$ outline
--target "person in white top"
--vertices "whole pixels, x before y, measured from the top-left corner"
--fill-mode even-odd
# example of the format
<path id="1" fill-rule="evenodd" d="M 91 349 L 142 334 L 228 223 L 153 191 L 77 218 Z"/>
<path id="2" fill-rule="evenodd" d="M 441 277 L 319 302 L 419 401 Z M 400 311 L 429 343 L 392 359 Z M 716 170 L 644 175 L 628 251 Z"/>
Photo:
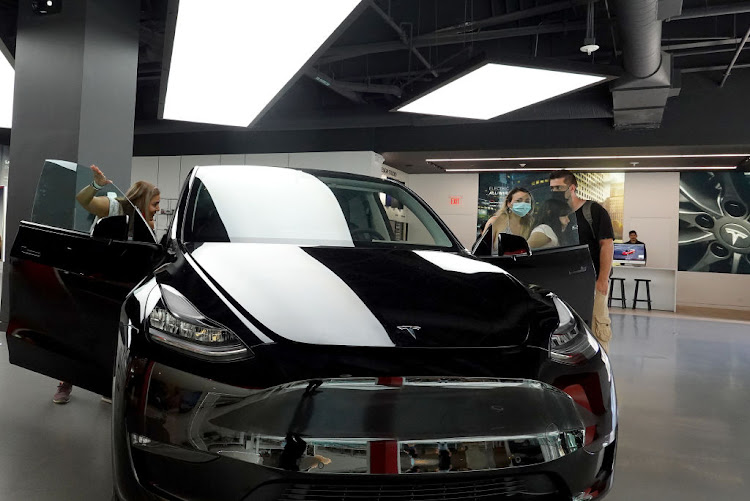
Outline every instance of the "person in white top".
<path id="1" fill-rule="evenodd" d="M 531 232 L 528 242 L 531 249 L 542 249 L 556 247 L 560 246 L 561 238 L 563 234 L 570 222 L 569 214 L 570 210 L 566 203 L 555 200 L 548 200 L 542 205 L 537 219 L 539 223 Z"/>
<path id="2" fill-rule="evenodd" d="M 132 214 L 132 207 L 137 208 L 152 229 L 154 229 L 154 216 L 159 211 L 160 197 L 159 189 L 151 183 L 144 181 L 138 181 L 133 184 L 126 193 L 124 200 L 122 197 L 113 199 L 106 196 L 95 196 L 97 192 L 112 181 L 107 178 L 97 166 L 91 165 L 94 181 L 85 187 L 77 194 L 76 199 L 86 210 L 100 218 L 124 214 Z"/>
<path id="3" fill-rule="evenodd" d="M 492 239 L 493 245 L 492 252 L 496 254 L 497 250 L 498 233 L 507 233 L 520 236 L 528 240 L 533 224 L 533 219 L 532 212 L 533 204 L 530 192 L 526 188 L 520 187 L 516 187 L 511 190 L 506 197 L 502 207 L 488 220 L 484 228 L 483 233 L 487 231 L 490 226 L 492 227 Z"/>

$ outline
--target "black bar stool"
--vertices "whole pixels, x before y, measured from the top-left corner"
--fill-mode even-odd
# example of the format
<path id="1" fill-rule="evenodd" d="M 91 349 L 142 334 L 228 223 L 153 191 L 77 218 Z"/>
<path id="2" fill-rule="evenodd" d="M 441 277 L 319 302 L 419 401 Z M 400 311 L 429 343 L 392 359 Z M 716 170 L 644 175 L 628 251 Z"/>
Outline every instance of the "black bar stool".
<path id="1" fill-rule="evenodd" d="M 636 309 L 636 302 L 647 302 L 649 312 L 652 308 L 650 292 L 650 285 L 651 279 L 635 279 L 635 288 L 633 304 L 633 309 Z M 640 282 L 645 282 L 646 287 L 647 299 L 638 299 L 638 295 L 639 287 Z"/>
<path id="2" fill-rule="evenodd" d="M 608 307 L 611 307 L 613 299 L 617 301 L 621 301 L 621 306 L 623 309 L 627 308 L 625 293 L 624 288 L 624 278 L 611 278 L 610 284 L 610 288 L 608 302 Z M 615 281 L 619 281 L 620 287 L 620 297 L 613 297 L 613 292 Z"/>

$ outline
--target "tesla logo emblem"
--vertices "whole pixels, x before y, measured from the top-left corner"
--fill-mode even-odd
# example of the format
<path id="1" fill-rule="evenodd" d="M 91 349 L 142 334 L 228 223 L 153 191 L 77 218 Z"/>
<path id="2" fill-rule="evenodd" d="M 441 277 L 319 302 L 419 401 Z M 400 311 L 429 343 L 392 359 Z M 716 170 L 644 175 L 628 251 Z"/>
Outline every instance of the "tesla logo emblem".
<path id="1" fill-rule="evenodd" d="M 739 227 L 732 225 L 734 226 L 728 227 L 730 226 L 725 226 L 723 231 L 731 237 L 732 245 L 736 245 L 740 241 L 744 241 L 750 237 L 745 231 Z"/>
<path id="2" fill-rule="evenodd" d="M 397 326 L 398 331 L 399 330 L 408 332 L 416 341 L 416 331 L 422 330 L 420 326 Z"/>

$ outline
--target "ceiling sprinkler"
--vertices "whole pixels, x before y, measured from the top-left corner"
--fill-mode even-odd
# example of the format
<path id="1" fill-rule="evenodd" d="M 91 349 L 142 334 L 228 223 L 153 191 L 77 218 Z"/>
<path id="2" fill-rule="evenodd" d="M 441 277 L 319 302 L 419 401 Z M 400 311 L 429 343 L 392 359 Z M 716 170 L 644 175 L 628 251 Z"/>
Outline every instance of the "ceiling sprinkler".
<path id="1" fill-rule="evenodd" d="M 594 31 L 594 5 L 593 1 L 589 0 L 587 8 L 587 20 L 586 35 L 584 39 L 584 45 L 580 47 L 580 51 L 590 55 L 600 48 L 596 43 Z"/>
<path id="2" fill-rule="evenodd" d="M 600 46 L 594 43 L 586 43 L 586 44 L 580 47 L 580 51 L 586 53 L 590 55 L 594 52 L 600 48 Z M 588 39 L 588 38 L 584 41 L 587 42 L 591 41 L 592 42 L 596 40 L 594 39 Z"/>

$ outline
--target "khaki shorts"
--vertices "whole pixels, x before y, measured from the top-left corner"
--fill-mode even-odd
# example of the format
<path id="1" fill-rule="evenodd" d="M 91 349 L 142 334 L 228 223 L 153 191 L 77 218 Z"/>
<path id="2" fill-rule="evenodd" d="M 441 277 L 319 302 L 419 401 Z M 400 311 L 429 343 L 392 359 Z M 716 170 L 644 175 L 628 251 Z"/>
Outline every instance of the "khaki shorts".
<path id="1" fill-rule="evenodd" d="M 609 342 L 612 336 L 611 325 L 607 301 L 608 295 L 602 294 L 597 290 L 595 290 L 595 295 L 593 312 L 592 325 L 593 333 L 606 353 L 609 353 Z"/>

